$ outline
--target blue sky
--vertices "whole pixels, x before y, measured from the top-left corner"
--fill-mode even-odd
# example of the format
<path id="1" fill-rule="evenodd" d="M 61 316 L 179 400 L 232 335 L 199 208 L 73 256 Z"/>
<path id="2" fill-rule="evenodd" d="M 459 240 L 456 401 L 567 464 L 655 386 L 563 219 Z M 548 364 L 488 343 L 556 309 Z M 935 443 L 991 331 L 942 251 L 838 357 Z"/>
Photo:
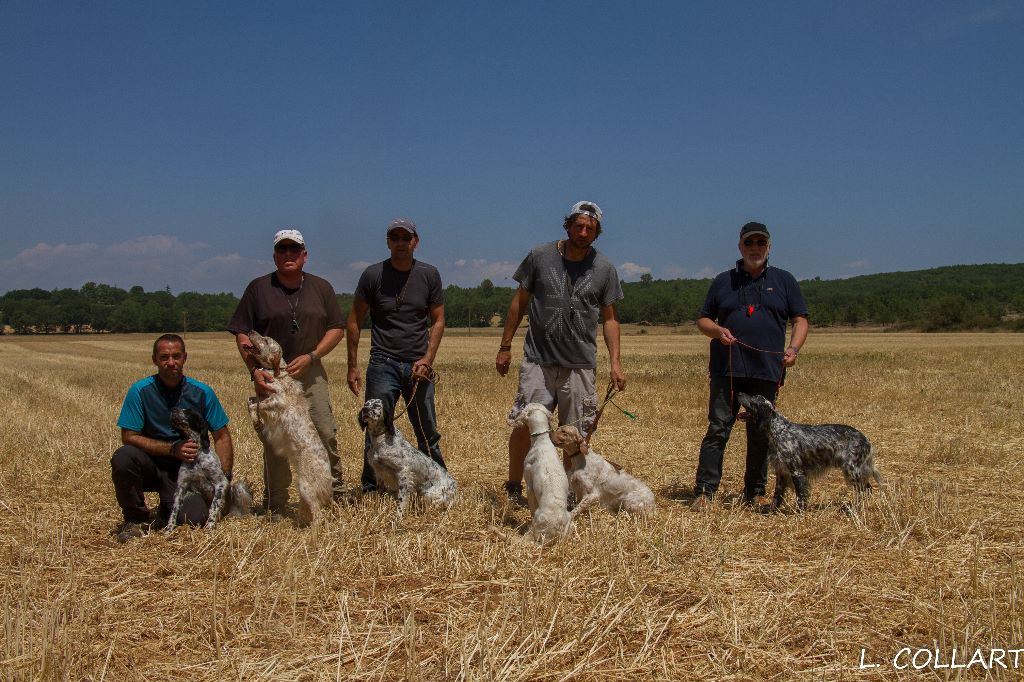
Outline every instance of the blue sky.
<path id="1" fill-rule="evenodd" d="M 801 277 L 833 278 L 963 263 L 1024 262 L 1024 1 L 900 2 L 663 2 L 657 3 L 489 2 L 62 2 L 3 0 L 0 7 L 0 218 L 6 249 L 0 260 L 0 289 L 78 287 L 86 281 L 177 291 L 234 291 L 271 269 L 271 236 L 278 227 L 296 227 L 305 233 L 311 256 L 306 270 L 329 278 L 338 291 L 351 291 L 364 265 L 385 258 L 385 224 L 401 215 L 421 225 L 420 258 L 438 266 L 445 282 L 471 287 L 486 277 L 503 286 L 531 245 L 561 236 L 561 218 L 575 200 L 592 199 L 605 209 L 605 232 L 596 244 L 628 279 L 711 276 L 735 261 L 738 227 L 754 218 L 773 230 L 773 263 Z"/>

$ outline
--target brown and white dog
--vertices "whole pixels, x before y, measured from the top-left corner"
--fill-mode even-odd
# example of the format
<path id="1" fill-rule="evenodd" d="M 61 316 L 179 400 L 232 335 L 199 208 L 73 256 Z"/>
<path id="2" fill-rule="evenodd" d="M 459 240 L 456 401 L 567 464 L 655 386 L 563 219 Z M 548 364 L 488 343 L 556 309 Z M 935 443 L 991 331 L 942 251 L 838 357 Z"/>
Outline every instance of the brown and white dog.
<path id="1" fill-rule="evenodd" d="M 575 426 L 563 425 L 550 434 L 552 442 L 571 458 L 571 467 L 569 471 L 569 482 L 577 501 L 572 513 L 574 517 L 591 506 L 598 503 L 610 512 L 649 513 L 655 509 L 655 496 L 646 484 L 605 459 L 600 455 L 585 445 L 583 436 Z"/>
<path id="2" fill-rule="evenodd" d="M 272 371 L 274 392 L 262 398 L 249 397 L 249 411 L 254 427 L 261 438 L 275 454 L 287 458 L 295 475 L 303 521 L 312 522 L 318 512 L 332 504 L 332 479 L 329 457 L 310 416 L 302 384 L 287 373 L 280 345 L 271 338 L 250 330 L 247 335 L 251 345 L 245 349 L 265 370 Z"/>

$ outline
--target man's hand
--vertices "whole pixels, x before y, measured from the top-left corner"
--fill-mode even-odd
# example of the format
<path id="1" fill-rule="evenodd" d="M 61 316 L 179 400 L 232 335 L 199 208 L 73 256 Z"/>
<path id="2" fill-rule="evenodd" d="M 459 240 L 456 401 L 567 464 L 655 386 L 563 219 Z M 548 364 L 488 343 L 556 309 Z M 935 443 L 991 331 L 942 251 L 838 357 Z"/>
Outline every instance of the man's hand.
<path id="1" fill-rule="evenodd" d="M 199 446 L 195 441 L 189 440 L 184 441 L 178 441 L 173 444 L 171 450 L 171 456 L 185 463 L 190 463 L 196 459 L 199 450 Z"/>
<path id="2" fill-rule="evenodd" d="M 429 379 L 431 371 L 431 365 L 426 358 L 422 358 L 413 363 L 411 369 L 411 373 L 414 379 Z"/>
<path id="3" fill-rule="evenodd" d="M 791 346 L 785 350 L 783 361 L 784 366 L 788 368 L 794 366 L 797 361 L 798 350 L 795 347 Z"/>
<path id="4" fill-rule="evenodd" d="M 262 368 L 258 368 L 253 371 L 253 381 L 255 390 L 258 397 L 263 398 L 272 393 L 276 393 L 276 389 L 271 385 L 274 380 L 272 374 L 268 371 Z"/>
<path id="5" fill-rule="evenodd" d="M 347 383 L 352 393 L 358 397 L 361 391 L 362 381 L 361 375 L 357 366 L 353 365 L 350 365 L 347 371 Z"/>
<path id="6" fill-rule="evenodd" d="M 312 363 L 312 358 L 307 354 L 303 354 L 290 361 L 286 368 L 287 373 L 293 378 L 296 378 L 304 372 Z"/>
<path id="7" fill-rule="evenodd" d="M 495 363 L 498 374 L 503 377 L 506 376 L 509 370 L 511 362 L 511 351 L 500 350 L 497 354 Z"/>
<path id="8" fill-rule="evenodd" d="M 611 366 L 610 379 L 616 390 L 622 391 L 625 390 L 626 384 L 626 376 L 620 365 L 616 364 Z"/>
<path id="9" fill-rule="evenodd" d="M 730 330 L 724 327 L 719 327 L 719 331 L 718 340 L 724 345 L 728 346 L 732 345 L 738 341 L 733 335 Z"/>

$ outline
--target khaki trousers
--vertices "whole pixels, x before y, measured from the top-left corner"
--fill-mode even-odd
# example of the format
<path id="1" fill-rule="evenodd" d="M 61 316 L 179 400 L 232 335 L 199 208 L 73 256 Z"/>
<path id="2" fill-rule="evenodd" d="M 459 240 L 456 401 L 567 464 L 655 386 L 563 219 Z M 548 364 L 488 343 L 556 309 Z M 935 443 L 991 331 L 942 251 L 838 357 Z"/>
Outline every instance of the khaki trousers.
<path id="1" fill-rule="evenodd" d="M 316 360 L 299 379 L 304 389 L 309 408 L 310 416 L 329 457 L 333 481 L 332 489 L 336 497 L 342 493 L 342 466 L 338 453 L 336 433 L 336 424 L 331 406 L 327 376 L 321 361 Z M 264 481 L 265 491 L 264 504 L 266 509 L 283 514 L 287 506 L 292 476 L 288 460 L 284 457 L 278 456 L 264 441 Z"/>

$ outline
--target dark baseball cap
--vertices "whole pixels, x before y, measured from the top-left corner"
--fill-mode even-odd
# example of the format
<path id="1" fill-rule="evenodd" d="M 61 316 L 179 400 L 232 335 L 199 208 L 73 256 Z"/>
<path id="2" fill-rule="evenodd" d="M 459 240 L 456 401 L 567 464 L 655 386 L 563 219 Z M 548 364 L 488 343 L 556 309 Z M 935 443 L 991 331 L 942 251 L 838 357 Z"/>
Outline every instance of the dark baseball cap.
<path id="1" fill-rule="evenodd" d="M 742 226 L 739 237 L 742 239 L 748 235 L 759 234 L 763 235 L 770 240 L 771 236 L 767 228 L 764 224 L 757 222 L 749 222 Z"/>

